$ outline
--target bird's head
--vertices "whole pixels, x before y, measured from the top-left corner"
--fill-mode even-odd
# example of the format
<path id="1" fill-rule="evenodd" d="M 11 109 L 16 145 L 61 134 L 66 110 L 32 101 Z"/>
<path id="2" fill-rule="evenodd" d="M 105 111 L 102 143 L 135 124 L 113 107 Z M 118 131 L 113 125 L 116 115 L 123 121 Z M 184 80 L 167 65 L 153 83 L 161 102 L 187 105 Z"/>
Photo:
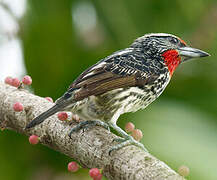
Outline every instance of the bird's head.
<path id="1" fill-rule="evenodd" d="M 176 68 L 180 63 L 193 58 L 210 56 L 209 54 L 201 50 L 194 48 L 190 47 L 181 39 L 180 38 L 170 34 L 162 33 L 154 33 L 152 34 L 147 34 L 135 40 L 133 44 L 130 46 L 137 49 L 137 48 L 141 50 L 150 57 L 153 57 L 153 59 L 157 59 L 164 62 L 167 66 L 171 76 Z"/>

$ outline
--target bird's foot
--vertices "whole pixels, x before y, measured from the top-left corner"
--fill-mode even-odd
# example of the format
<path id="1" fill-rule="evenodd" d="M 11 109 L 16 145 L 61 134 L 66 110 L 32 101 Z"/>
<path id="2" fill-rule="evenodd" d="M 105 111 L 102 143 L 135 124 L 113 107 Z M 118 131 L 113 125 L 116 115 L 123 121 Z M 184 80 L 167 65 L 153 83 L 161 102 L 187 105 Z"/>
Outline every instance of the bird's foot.
<path id="1" fill-rule="evenodd" d="M 96 120 L 92 120 L 94 121 L 82 121 L 74 127 L 72 128 L 69 134 L 70 139 L 72 134 L 72 133 L 77 132 L 82 129 L 85 130 L 86 130 L 92 127 L 97 126 L 101 126 L 108 130 L 109 132 L 110 130 L 110 128 L 107 123 L 106 123 L 102 121 Z"/>
<path id="2" fill-rule="evenodd" d="M 116 138 L 113 140 L 120 143 L 112 147 L 109 151 L 109 155 L 115 150 L 117 150 L 125 146 L 130 145 L 134 145 L 140 148 L 146 152 L 148 152 L 148 151 L 144 146 L 143 144 L 135 140 L 132 136 L 128 135 L 127 137 L 123 138 Z"/>
<path id="3" fill-rule="evenodd" d="M 120 143 L 112 147 L 109 151 L 109 155 L 110 155 L 112 151 L 117 150 L 125 146 L 130 145 L 134 145 L 141 148 L 142 149 L 146 152 L 148 152 L 146 148 L 145 148 L 143 144 L 137 141 L 131 136 L 128 134 L 118 126 L 114 123 L 111 122 L 107 123 L 123 137 L 115 138 L 114 141 Z"/>

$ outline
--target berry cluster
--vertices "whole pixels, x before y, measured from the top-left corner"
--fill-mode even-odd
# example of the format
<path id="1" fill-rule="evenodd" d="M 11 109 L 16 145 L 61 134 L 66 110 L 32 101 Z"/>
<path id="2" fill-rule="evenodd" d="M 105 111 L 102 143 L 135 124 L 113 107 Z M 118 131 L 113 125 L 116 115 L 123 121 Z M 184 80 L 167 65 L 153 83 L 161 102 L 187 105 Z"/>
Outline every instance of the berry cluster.
<path id="1" fill-rule="evenodd" d="M 132 136 L 135 140 L 140 141 L 142 139 L 143 135 L 142 131 L 139 129 L 135 129 L 135 125 L 133 123 L 129 122 L 125 125 L 125 130 L 127 133 L 131 133 Z"/>
<path id="2" fill-rule="evenodd" d="M 8 77 L 5 78 L 5 83 L 12 86 L 19 88 L 23 85 L 21 84 L 26 85 L 31 85 L 32 83 L 32 78 L 30 76 L 26 75 L 25 75 L 22 80 L 21 82 L 18 78 L 13 78 L 8 76 Z M 17 102 L 16 101 L 13 105 L 13 108 L 15 112 L 20 112 L 24 110 L 24 108 L 22 104 L 23 103 Z"/>
<path id="3" fill-rule="evenodd" d="M 95 180 L 101 180 L 102 178 L 102 174 L 98 168 L 93 168 L 89 170 L 89 174 L 92 179 Z M 80 166 L 74 161 L 70 162 L 68 164 L 68 171 L 73 172 L 77 172 L 79 170 Z"/>
<path id="4" fill-rule="evenodd" d="M 27 85 L 31 85 L 32 83 L 32 78 L 30 76 L 26 75 L 25 75 L 22 80 L 21 82 L 18 78 L 13 78 L 9 76 L 5 78 L 5 83 L 12 86 L 16 87 L 20 87 L 22 84 Z"/>
<path id="5" fill-rule="evenodd" d="M 65 121 L 70 120 L 68 121 L 73 120 L 75 120 L 77 122 L 81 121 L 80 120 L 79 116 L 75 114 L 73 114 L 69 112 L 59 112 L 57 115 L 58 119 L 62 121 Z"/>

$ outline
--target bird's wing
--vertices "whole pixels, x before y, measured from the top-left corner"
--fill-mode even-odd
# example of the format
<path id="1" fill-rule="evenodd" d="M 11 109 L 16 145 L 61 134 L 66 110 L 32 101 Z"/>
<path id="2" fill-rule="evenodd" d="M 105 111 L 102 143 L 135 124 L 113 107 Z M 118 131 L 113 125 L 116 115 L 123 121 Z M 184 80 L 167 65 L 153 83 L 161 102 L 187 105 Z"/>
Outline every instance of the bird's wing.
<path id="1" fill-rule="evenodd" d="M 122 51 L 117 52 L 110 56 L 102 60 L 98 63 L 92 66 L 82 73 L 72 84 L 67 91 L 63 97 L 68 98 L 73 92 L 73 98 L 78 101 L 92 95 L 99 95 L 104 93 L 118 88 L 133 87 L 137 86 L 142 87 L 146 84 L 153 82 L 160 76 L 155 73 L 154 69 L 150 66 L 144 57 L 136 56 L 135 51 L 133 53 L 131 49 L 127 49 Z"/>

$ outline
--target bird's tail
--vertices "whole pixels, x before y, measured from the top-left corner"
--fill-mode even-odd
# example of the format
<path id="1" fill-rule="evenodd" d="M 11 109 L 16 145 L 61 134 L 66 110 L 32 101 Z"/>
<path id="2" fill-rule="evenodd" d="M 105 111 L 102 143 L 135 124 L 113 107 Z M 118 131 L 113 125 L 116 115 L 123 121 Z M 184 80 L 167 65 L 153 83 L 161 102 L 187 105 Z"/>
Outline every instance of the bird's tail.
<path id="1" fill-rule="evenodd" d="M 28 125 L 24 128 L 27 129 L 31 128 L 41 123 L 46 119 L 52 115 L 59 111 L 64 110 L 65 107 L 74 102 L 70 101 L 72 102 L 70 102 L 61 97 L 62 98 L 59 98 L 57 103 L 52 107 L 35 118 L 28 124 L 26 124 Z"/>

